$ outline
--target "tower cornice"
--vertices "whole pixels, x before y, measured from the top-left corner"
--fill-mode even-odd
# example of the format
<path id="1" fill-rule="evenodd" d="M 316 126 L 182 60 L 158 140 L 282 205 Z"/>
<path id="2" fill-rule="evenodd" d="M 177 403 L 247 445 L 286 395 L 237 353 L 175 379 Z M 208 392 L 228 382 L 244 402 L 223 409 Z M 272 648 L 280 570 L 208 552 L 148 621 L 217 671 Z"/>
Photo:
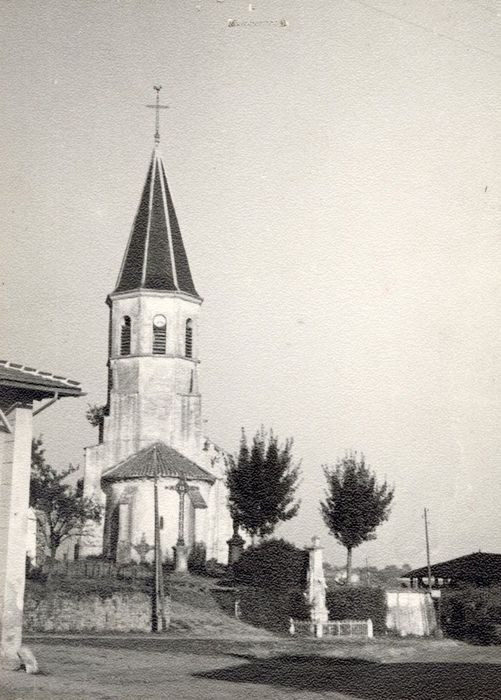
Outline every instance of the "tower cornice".
<path id="1" fill-rule="evenodd" d="M 201 359 L 191 357 L 191 358 L 185 356 L 179 353 L 165 353 L 161 355 L 150 353 L 136 353 L 124 356 L 122 355 L 114 355 L 109 358 L 110 362 L 121 361 L 126 361 L 135 359 L 152 358 L 155 360 L 173 359 L 185 361 L 194 365 L 201 365 Z"/>
<path id="2" fill-rule="evenodd" d="M 148 289 L 141 288 L 137 288 L 121 292 L 119 290 L 109 294 L 106 300 L 107 305 L 110 306 L 114 300 L 142 297 L 175 298 L 185 299 L 183 300 L 200 305 L 204 302 L 202 297 L 192 295 L 182 291 L 172 291 Z"/>

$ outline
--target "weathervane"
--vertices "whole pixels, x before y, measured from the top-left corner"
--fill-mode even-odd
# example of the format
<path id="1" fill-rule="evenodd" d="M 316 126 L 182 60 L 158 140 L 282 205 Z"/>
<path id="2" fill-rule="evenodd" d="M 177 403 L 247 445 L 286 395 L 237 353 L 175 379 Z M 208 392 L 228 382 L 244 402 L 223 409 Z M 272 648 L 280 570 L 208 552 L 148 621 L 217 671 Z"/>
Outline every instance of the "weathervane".
<path id="1" fill-rule="evenodd" d="M 160 109 L 166 109 L 170 106 L 160 104 L 160 99 L 159 94 L 163 86 L 159 85 L 157 86 L 153 86 L 153 88 L 156 92 L 156 103 L 153 105 L 145 105 L 149 108 L 152 108 L 156 110 L 155 126 L 156 128 L 154 137 L 155 141 L 155 145 L 158 146 L 160 142 Z"/>

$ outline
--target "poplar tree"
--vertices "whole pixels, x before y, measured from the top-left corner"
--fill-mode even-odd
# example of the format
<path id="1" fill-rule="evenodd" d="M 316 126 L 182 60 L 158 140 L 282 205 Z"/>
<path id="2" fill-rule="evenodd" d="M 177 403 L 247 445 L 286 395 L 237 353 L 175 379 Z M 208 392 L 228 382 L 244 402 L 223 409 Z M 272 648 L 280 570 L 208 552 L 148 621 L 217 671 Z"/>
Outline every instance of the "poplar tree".
<path id="1" fill-rule="evenodd" d="M 325 465 L 323 468 L 327 483 L 326 498 L 320 505 L 322 517 L 330 532 L 347 550 L 347 584 L 351 583 L 352 559 L 352 550 L 364 542 L 375 539 L 375 529 L 384 521 L 388 519 L 395 489 L 389 487 L 386 480 L 380 486 L 377 482 L 375 474 L 367 467 L 363 454 L 358 460 L 355 452 L 337 461 L 335 466 Z"/>
<path id="2" fill-rule="evenodd" d="M 300 503 L 295 501 L 295 495 L 298 484 L 299 467 L 292 462 L 292 439 L 287 440 L 284 446 L 280 446 L 278 440 L 271 430 L 269 437 L 262 428 L 254 436 L 250 451 L 245 433 L 243 429 L 237 461 L 233 460 L 227 474 L 227 484 L 230 494 L 230 511 L 236 528 L 241 527 L 250 534 L 254 544 L 257 537 L 261 538 L 272 533 L 279 522 L 288 520 L 296 515 L 299 509 Z"/>

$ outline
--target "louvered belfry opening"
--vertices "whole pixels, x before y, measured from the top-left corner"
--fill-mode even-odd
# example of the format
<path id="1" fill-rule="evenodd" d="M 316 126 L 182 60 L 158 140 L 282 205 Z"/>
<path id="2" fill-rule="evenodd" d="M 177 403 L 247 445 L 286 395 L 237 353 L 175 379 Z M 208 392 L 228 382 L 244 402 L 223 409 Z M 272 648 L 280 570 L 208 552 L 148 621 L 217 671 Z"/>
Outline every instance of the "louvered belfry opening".
<path id="1" fill-rule="evenodd" d="M 131 349 L 131 320 L 129 316 L 123 316 L 121 324 L 120 349 L 120 355 L 123 356 L 130 355 Z"/>
<path id="2" fill-rule="evenodd" d="M 153 337 L 152 348 L 153 354 L 165 354 L 166 352 L 167 326 L 165 317 L 161 316 L 156 316 L 153 322 Z"/>
<path id="3" fill-rule="evenodd" d="M 187 358 L 191 358 L 193 353 L 193 323 L 191 319 L 186 320 L 185 339 L 185 355 Z"/>

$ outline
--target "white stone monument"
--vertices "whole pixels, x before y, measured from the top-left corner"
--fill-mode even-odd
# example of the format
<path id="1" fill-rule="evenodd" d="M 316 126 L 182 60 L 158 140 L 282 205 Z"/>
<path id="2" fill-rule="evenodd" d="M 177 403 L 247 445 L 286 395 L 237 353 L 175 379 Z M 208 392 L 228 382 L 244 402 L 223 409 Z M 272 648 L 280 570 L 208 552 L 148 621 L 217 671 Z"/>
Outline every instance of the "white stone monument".
<path id="1" fill-rule="evenodd" d="M 306 597 L 310 607 L 310 618 L 317 637 L 321 637 L 323 632 L 323 624 L 328 622 L 328 610 L 326 604 L 326 583 L 323 568 L 323 549 L 320 545 L 320 539 L 317 535 L 312 538 L 312 545 L 308 548 L 309 552 L 309 564 L 307 580 L 307 588 Z"/>

